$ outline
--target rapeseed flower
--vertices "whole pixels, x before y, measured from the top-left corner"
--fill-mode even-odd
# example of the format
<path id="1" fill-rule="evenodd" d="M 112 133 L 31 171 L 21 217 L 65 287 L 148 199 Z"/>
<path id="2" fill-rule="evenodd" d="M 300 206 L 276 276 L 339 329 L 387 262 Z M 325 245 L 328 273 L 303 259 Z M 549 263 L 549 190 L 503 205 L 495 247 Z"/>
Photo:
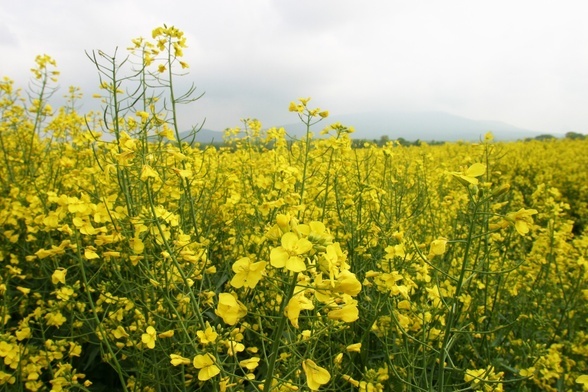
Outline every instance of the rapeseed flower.
<path id="1" fill-rule="evenodd" d="M 45 320 L 46 318 L 47 325 L 52 326 L 59 327 L 64 324 L 67 320 L 60 311 L 53 311 L 55 312 L 50 312 L 45 315 Z"/>
<path id="2" fill-rule="evenodd" d="M 271 249 L 270 260 L 271 265 L 277 268 L 285 268 L 290 271 L 295 272 L 301 272 L 307 269 L 304 260 L 300 256 L 310 251 L 313 246 L 311 242 L 304 238 L 299 238 L 294 232 L 287 232 L 281 238 L 281 247 Z"/>
<path id="3" fill-rule="evenodd" d="M 191 362 L 192 361 L 188 358 L 186 358 L 176 354 L 170 354 L 170 363 L 174 366 L 185 365 L 189 365 Z"/>
<path id="4" fill-rule="evenodd" d="M 357 302 L 352 300 L 350 302 L 343 305 L 333 310 L 329 311 L 327 315 L 330 319 L 343 321 L 349 323 L 356 321 L 359 317 L 359 311 L 357 307 Z"/>
<path id="5" fill-rule="evenodd" d="M 128 334 L 123 326 L 119 325 L 116 329 L 111 331 L 111 332 L 116 339 L 127 338 L 129 337 L 129 334 Z"/>
<path id="6" fill-rule="evenodd" d="M 581 375 L 575 379 L 575 383 L 580 384 L 581 384 L 584 391 L 587 391 L 588 389 L 588 374 L 585 374 Z"/>
<path id="7" fill-rule="evenodd" d="M 443 255 L 446 251 L 446 246 L 448 241 L 445 237 L 441 237 L 432 241 L 430 245 L 429 256 L 430 257 Z"/>
<path id="8" fill-rule="evenodd" d="M 236 274 L 231 280 L 230 283 L 233 287 L 238 288 L 244 287 L 254 289 L 262 277 L 267 262 L 263 261 L 253 263 L 249 257 L 244 257 L 239 259 L 233 264 L 232 269 Z"/>
<path id="9" fill-rule="evenodd" d="M 255 370 L 258 366 L 260 361 L 260 357 L 253 357 L 248 359 L 242 360 L 239 363 L 240 366 L 245 368 L 250 371 L 251 371 Z"/>
<path id="10" fill-rule="evenodd" d="M 196 332 L 197 336 L 199 339 L 201 344 L 205 344 L 214 343 L 218 337 L 218 333 L 212 328 L 208 322 L 206 322 L 205 328 L 204 330 L 200 330 Z"/>
<path id="11" fill-rule="evenodd" d="M 66 282 L 65 278 L 66 278 L 67 273 L 67 269 L 58 269 L 53 272 L 51 279 L 53 284 L 56 285 L 59 283 L 65 284 Z"/>
<path id="12" fill-rule="evenodd" d="M 338 292 L 354 296 L 358 295 L 362 288 L 362 286 L 355 274 L 348 270 L 342 270 L 338 275 L 336 280 L 334 289 Z"/>
<path id="13" fill-rule="evenodd" d="M 150 326 L 148 326 L 145 333 L 143 333 L 141 337 L 142 341 L 149 349 L 153 349 L 155 347 L 155 343 L 157 339 L 157 333 L 154 327 Z"/>
<path id="14" fill-rule="evenodd" d="M 346 347 L 346 351 L 349 352 L 360 352 L 361 350 L 362 343 L 356 343 L 349 345 Z"/>
<path id="15" fill-rule="evenodd" d="M 166 338 L 170 338 L 174 336 L 175 332 L 174 330 L 168 330 L 163 332 L 162 332 L 157 335 L 158 337 L 158 338 L 162 339 Z"/>
<path id="16" fill-rule="evenodd" d="M 514 224 L 515 228 L 520 235 L 526 235 L 530 230 L 530 228 L 533 224 L 533 220 L 532 215 L 538 214 L 538 211 L 534 209 L 527 209 L 521 208 L 519 211 L 510 213 L 506 215 L 506 220 Z"/>
<path id="17" fill-rule="evenodd" d="M 305 292 L 301 291 L 290 299 L 284 311 L 291 323 L 295 328 L 299 328 L 298 320 L 301 310 L 311 310 L 315 308 L 311 300 L 305 296 Z"/>
<path id="18" fill-rule="evenodd" d="M 247 309 L 244 304 L 239 301 L 233 294 L 227 293 L 220 293 L 217 308 L 215 312 L 218 316 L 222 318 L 224 322 L 230 325 L 234 325 L 243 317 L 247 314 Z"/>
<path id="19" fill-rule="evenodd" d="M 199 369 L 198 376 L 199 381 L 206 381 L 214 377 L 220 373 L 220 368 L 215 364 L 216 360 L 214 356 L 209 353 L 204 354 L 206 355 L 196 355 L 193 360 L 193 366 L 197 369 Z"/>
<path id="20" fill-rule="evenodd" d="M 306 359 L 302 362 L 302 366 L 306 377 L 308 388 L 313 391 L 317 391 L 321 385 L 327 384 L 330 380 L 331 377 L 329 372 L 326 369 L 319 366 L 311 359 Z"/>
<path id="21" fill-rule="evenodd" d="M 471 184 L 476 186 L 479 182 L 477 178 L 481 176 L 486 172 L 486 165 L 479 163 L 474 163 L 468 168 L 461 172 L 448 172 L 452 175 L 457 179 L 463 184 L 467 186 Z"/>

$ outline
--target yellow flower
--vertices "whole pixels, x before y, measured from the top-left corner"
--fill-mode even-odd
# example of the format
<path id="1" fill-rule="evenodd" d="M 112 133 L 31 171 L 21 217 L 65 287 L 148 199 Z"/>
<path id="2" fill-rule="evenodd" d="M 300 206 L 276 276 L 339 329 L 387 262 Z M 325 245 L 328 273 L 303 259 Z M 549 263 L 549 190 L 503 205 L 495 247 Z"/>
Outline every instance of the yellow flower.
<path id="1" fill-rule="evenodd" d="M 73 288 L 68 286 L 64 286 L 54 292 L 57 298 L 61 300 L 65 301 L 69 300 L 70 297 L 74 295 L 74 290 Z"/>
<path id="2" fill-rule="evenodd" d="M 169 330 L 158 334 L 158 338 L 164 339 L 162 338 L 168 338 L 173 337 L 175 333 L 174 330 Z"/>
<path id="3" fill-rule="evenodd" d="M 362 286 L 355 274 L 347 270 L 345 270 L 340 273 L 335 282 L 335 290 L 339 292 L 353 296 L 357 295 L 362 290 Z"/>
<path id="4" fill-rule="evenodd" d="M 137 111 L 135 114 L 143 120 L 141 121 L 146 121 L 149 117 L 149 113 L 148 113 L 144 111 Z M 129 120 L 131 120 L 130 118 Z"/>
<path id="5" fill-rule="evenodd" d="M 277 268 L 285 268 L 290 271 L 295 272 L 300 272 L 306 270 L 306 266 L 304 260 L 299 256 L 311 250 L 313 246 L 311 242 L 304 238 L 299 238 L 295 233 L 289 232 L 283 235 L 281 239 L 281 247 L 272 249 L 270 255 L 270 261 L 271 265 Z"/>
<path id="6" fill-rule="evenodd" d="M 302 366 L 307 380 L 307 384 L 310 390 L 315 391 L 319 389 L 321 385 L 323 385 L 329 382 L 331 377 L 327 370 L 319 366 L 313 361 L 309 359 L 307 359 L 302 362 Z"/>
<path id="7" fill-rule="evenodd" d="M 191 361 L 190 360 L 189 358 L 186 358 L 176 354 L 170 354 L 170 362 L 173 366 L 184 365 L 189 365 Z"/>
<path id="8" fill-rule="evenodd" d="M 483 380 L 486 373 L 486 369 L 479 369 L 473 370 L 467 369 L 464 375 L 464 381 L 469 382 L 475 382 L 480 379 Z"/>
<path id="9" fill-rule="evenodd" d="M 155 342 L 157 338 L 157 333 L 154 327 L 150 326 L 149 325 L 146 329 L 146 333 L 142 333 L 142 341 L 149 349 L 153 349 L 155 346 Z"/>
<path id="10" fill-rule="evenodd" d="M 67 274 L 67 270 L 65 269 L 56 269 L 52 275 L 52 283 L 55 285 L 59 283 L 65 284 L 66 282 L 65 278 Z"/>
<path id="11" fill-rule="evenodd" d="M 304 294 L 304 292 L 300 292 L 292 297 L 289 301 L 284 311 L 291 323 L 295 328 L 299 328 L 298 319 L 302 309 L 311 310 L 315 308 L 311 300 L 307 298 Z"/>
<path id="12" fill-rule="evenodd" d="M 246 359 L 239 362 L 239 365 L 251 371 L 255 370 L 258 366 L 260 361 L 260 357 L 251 357 L 253 358 Z"/>
<path id="13" fill-rule="evenodd" d="M 290 229 L 290 223 L 292 219 L 288 214 L 277 214 L 276 219 L 276 223 L 282 233 L 287 233 Z"/>
<path id="14" fill-rule="evenodd" d="M 478 184 L 478 180 L 476 177 L 482 176 L 486 171 L 486 165 L 479 163 L 475 163 L 464 171 L 460 172 L 450 172 L 449 174 L 453 175 L 457 179 L 464 185 L 474 184 L 474 185 Z"/>
<path id="15" fill-rule="evenodd" d="M 201 344 L 206 344 L 215 342 L 218 336 L 218 335 L 210 325 L 207 321 L 206 323 L 206 327 L 204 331 L 200 330 L 196 332 Z"/>
<path id="16" fill-rule="evenodd" d="M 205 381 L 210 379 L 220 373 L 220 368 L 215 365 L 215 359 L 210 353 L 206 353 L 206 355 L 196 355 L 193 360 L 193 365 L 196 369 L 200 369 L 198 375 L 198 379 L 201 381 Z"/>
<path id="17" fill-rule="evenodd" d="M 354 344 L 348 345 L 346 348 L 347 352 L 360 352 L 362 344 L 360 343 L 356 343 Z"/>
<path id="18" fill-rule="evenodd" d="M 238 354 L 236 353 L 242 352 L 246 349 L 245 348 L 244 344 L 234 340 L 229 340 L 224 342 L 227 348 L 227 354 L 230 356 L 234 356 Z"/>
<path id="19" fill-rule="evenodd" d="M 47 321 L 47 325 L 59 327 L 67 321 L 67 319 L 63 316 L 61 312 L 57 311 L 57 312 L 48 313 L 44 316 Z"/>
<path id="20" fill-rule="evenodd" d="M 289 106 L 289 111 L 292 112 L 302 113 L 304 110 L 304 106 L 296 103 L 295 102 L 291 102 Z"/>
<path id="21" fill-rule="evenodd" d="M 222 318 L 224 322 L 230 325 L 234 325 L 238 322 L 240 318 L 244 317 L 247 313 L 247 309 L 244 304 L 237 300 L 235 296 L 229 293 L 220 293 L 219 296 L 219 300 L 217 308 L 215 311 L 216 314 Z"/>
<path id="22" fill-rule="evenodd" d="M 96 259 L 100 257 L 99 256 L 92 247 L 87 247 L 84 252 L 84 257 L 88 260 Z"/>
<path id="23" fill-rule="evenodd" d="M 445 253 L 446 249 L 446 245 L 448 241 L 445 237 L 441 237 L 437 239 L 432 241 L 430 245 L 429 257 L 438 255 L 442 255 Z"/>
<path id="24" fill-rule="evenodd" d="M 22 328 L 22 329 L 16 331 L 15 334 L 16 336 L 18 341 L 22 341 L 22 340 L 30 338 L 32 336 L 30 327 L 27 326 Z"/>
<path id="25" fill-rule="evenodd" d="M 160 178 L 158 174 L 153 168 L 148 165 L 144 165 L 142 168 L 140 177 L 141 181 L 145 181 L 149 178 L 156 178 L 154 179 Z"/>
<path id="26" fill-rule="evenodd" d="M 528 209 L 521 208 L 519 211 L 507 214 L 506 220 L 514 224 L 517 231 L 520 235 L 524 235 L 528 233 L 533 223 L 532 215 L 539 213 L 534 209 Z"/>
<path id="27" fill-rule="evenodd" d="M 129 337 L 129 336 L 124 327 L 120 325 L 116 328 L 116 329 L 112 331 L 113 336 L 117 339 L 125 338 Z"/>
<path id="28" fill-rule="evenodd" d="M 533 376 L 535 372 L 535 368 L 533 367 L 531 367 L 526 369 L 522 369 L 519 371 L 519 375 L 523 377 L 533 377 Z"/>
<path id="29" fill-rule="evenodd" d="M 588 374 L 583 374 L 575 379 L 575 382 L 579 384 L 582 384 L 583 390 L 588 390 Z"/>
<path id="30" fill-rule="evenodd" d="M 335 320 L 340 320 L 349 323 L 356 321 L 359 317 L 359 311 L 356 304 L 354 300 L 352 303 L 345 304 L 341 308 L 337 308 L 331 311 L 327 314 L 328 318 Z"/>
<path id="31" fill-rule="evenodd" d="M 163 34 L 164 34 L 165 28 L 160 26 L 152 30 L 152 38 L 154 39 Z"/>
<path id="32" fill-rule="evenodd" d="M 252 262 L 249 257 L 242 257 L 233 264 L 232 269 L 236 274 L 229 283 L 234 287 L 239 288 L 243 287 L 254 288 L 261 278 L 266 266 L 267 262 L 263 261 L 255 263 Z"/>
<path id="33" fill-rule="evenodd" d="M 143 253 L 144 248 L 144 244 L 140 238 L 136 237 L 129 239 L 129 244 L 135 254 L 139 254 Z"/>
<path id="34" fill-rule="evenodd" d="M 342 374 L 342 379 L 348 382 L 353 385 L 353 386 L 357 388 L 360 386 L 360 382 L 354 379 L 350 376 L 346 374 L 344 374 L 343 376 Z"/>
<path id="35" fill-rule="evenodd" d="M 12 375 L 3 371 L 0 371 L 0 384 L 4 385 L 7 383 L 12 385 L 13 384 L 16 382 L 16 378 Z"/>

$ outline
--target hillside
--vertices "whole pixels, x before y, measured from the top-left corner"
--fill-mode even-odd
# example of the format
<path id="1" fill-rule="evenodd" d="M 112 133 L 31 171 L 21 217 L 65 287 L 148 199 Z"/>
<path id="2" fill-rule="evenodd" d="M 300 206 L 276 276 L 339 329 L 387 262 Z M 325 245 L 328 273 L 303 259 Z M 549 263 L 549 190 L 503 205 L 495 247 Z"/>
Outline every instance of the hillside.
<path id="1" fill-rule="evenodd" d="M 413 112 L 391 111 L 341 115 L 329 117 L 325 125 L 335 122 L 339 122 L 347 126 L 353 126 L 356 131 L 352 137 L 358 139 L 378 139 L 383 136 L 387 136 L 392 140 L 403 138 L 410 141 L 418 140 L 427 141 L 455 141 L 459 140 L 472 141 L 479 140 L 487 131 L 492 131 L 497 140 L 514 140 L 537 136 L 539 133 L 516 127 L 500 121 L 484 121 L 474 120 L 443 112 L 425 111 Z M 288 131 L 297 135 L 302 135 L 305 129 L 302 124 L 290 124 L 284 126 Z M 314 131 L 320 130 L 324 125 Z"/>
<path id="2" fill-rule="evenodd" d="M 475 120 L 443 112 L 429 111 L 390 111 L 386 112 L 378 112 L 338 115 L 331 116 L 311 129 L 318 138 L 320 131 L 327 125 L 337 122 L 354 127 L 356 132 L 351 136 L 355 139 L 380 139 L 383 135 L 392 140 L 402 138 L 409 141 L 419 140 L 424 141 L 478 141 L 487 131 L 492 131 L 496 140 L 506 141 L 537 137 L 540 133 L 518 127 L 499 121 L 487 121 Z M 197 141 L 205 144 L 222 141 L 222 132 L 203 128 L 196 136 Z M 302 122 L 282 125 L 291 136 L 302 137 L 306 130 Z"/>

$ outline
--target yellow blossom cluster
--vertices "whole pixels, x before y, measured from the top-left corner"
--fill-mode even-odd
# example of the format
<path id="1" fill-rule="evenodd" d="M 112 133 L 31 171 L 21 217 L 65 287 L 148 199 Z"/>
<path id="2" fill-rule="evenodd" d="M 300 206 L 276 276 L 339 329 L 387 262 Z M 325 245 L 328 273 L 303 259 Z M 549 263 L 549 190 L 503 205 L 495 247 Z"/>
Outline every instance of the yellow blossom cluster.
<path id="1" fill-rule="evenodd" d="M 500 143 L 487 133 L 480 142 L 406 146 L 394 141 L 376 143 L 351 139 L 353 129 L 337 122 L 317 129 L 330 113 L 310 106 L 310 97 L 290 103 L 289 109 L 308 129 L 302 140 L 290 140 L 287 128 L 265 128 L 258 119 L 244 119 L 242 127 L 229 128 L 222 143 L 204 146 L 182 137 L 175 105 L 192 101 L 189 94 L 178 99 L 172 89 L 187 41 L 184 32 L 166 25 L 154 29 L 150 39 L 134 39 L 130 51 L 137 56 L 134 78 L 117 78 L 120 62 L 99 52 L 92 61 L 104 61 L 117 72 L 100 75 L 104 113 L 78 113 L 76 101 L 81 95 L 76 88 L 69 89 L 67 106 L 53 110 L 46 94 L 34 86 L 28 101 L 7 77 L 0 81 L 0 317 L 0 390 L 137 390 L 243 391 L 349 390 L 366 391 L 407 390 L 586 390 L 588 295 L 588 140 L 572 139 Z M 31 78 L 50 89 L 56 63 L 49 56 L 39 56 Z"/>

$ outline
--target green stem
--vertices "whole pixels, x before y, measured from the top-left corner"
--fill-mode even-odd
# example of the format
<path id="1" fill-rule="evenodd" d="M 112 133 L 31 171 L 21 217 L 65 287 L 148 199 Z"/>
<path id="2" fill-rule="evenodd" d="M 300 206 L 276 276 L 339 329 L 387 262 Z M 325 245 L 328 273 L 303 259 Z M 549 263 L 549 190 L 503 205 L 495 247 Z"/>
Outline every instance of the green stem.
<path id="1" fill-rule="evenodd" d="M 90 305 L 92 316 L 99 330 L 101 340 L 106 347 L 111 359 L 114 363 L 115 369 L 124 392 L 128 392 L 125 380 L 123 376 L 122 368 L 116 357 L 116 355 L 108 341 L 108 336 L 98 316 L 95 304 L 92 298 L 90 286 L 86 274 L 83 258 L 80 252 L 82 247 L 76 230 L 77 250 L 77 257 L 79 264 L 80 272 L 82 276 L 84 291 L 87 295 L 88 301 Z"/>
<path id="2" fill-rule="evenodd" d="M 467 264 L 471 247 L 474 228 L 476 220 L 475 219 L 478 207 L 478 203 L 475 202 L 468 231 L 468 235 L 466 244 L 459 278 L 457 283 L 452 306 L 449 312 L 448 319 L 446 323 L 445 331 L 442 346 L 440 350 L 439 373 L 439 377 L 438 390 L 442 392 L 445 384 L 445 361 L 448 355 L 447 351 L 449 341 L 452 336 L 451 332 L 454 326 L 455 321 L 459 313 L 458 308 L 459 297 L 463 286 L 463 283 L 467 269 Z"/>
<path id="3" fill-rule="evenodd" d="M 305 153 L 303 167 L 303 171 L 301 187 L 300 194 L 300 204 L 304 204 L 304 197 L 307 173 L 308 163 L 308 158 L 310 150 L 310 116 L 305 122 L 306 127 L 305 146 Z M 300 219 L 300 214 L 302 210 L 299 210 L 299 217 Z"/>
<path id="4" fill-rule="evenodd" d="M 268 362 L 268 368 L 264 385 L 263 391 L 270 391 L 271 385 L 273 379 L 274 371 L 280 347 L 280 341 L 287 321 L 287 317 L 285 317 L 284 312 L 286 306 L 293 294 L 298 280 L 298 273 L 294 273 L 287 295 L 283 299 L 280 308 L 280 321 L 277 328 L 272 335 L 272 350 Z"/>

